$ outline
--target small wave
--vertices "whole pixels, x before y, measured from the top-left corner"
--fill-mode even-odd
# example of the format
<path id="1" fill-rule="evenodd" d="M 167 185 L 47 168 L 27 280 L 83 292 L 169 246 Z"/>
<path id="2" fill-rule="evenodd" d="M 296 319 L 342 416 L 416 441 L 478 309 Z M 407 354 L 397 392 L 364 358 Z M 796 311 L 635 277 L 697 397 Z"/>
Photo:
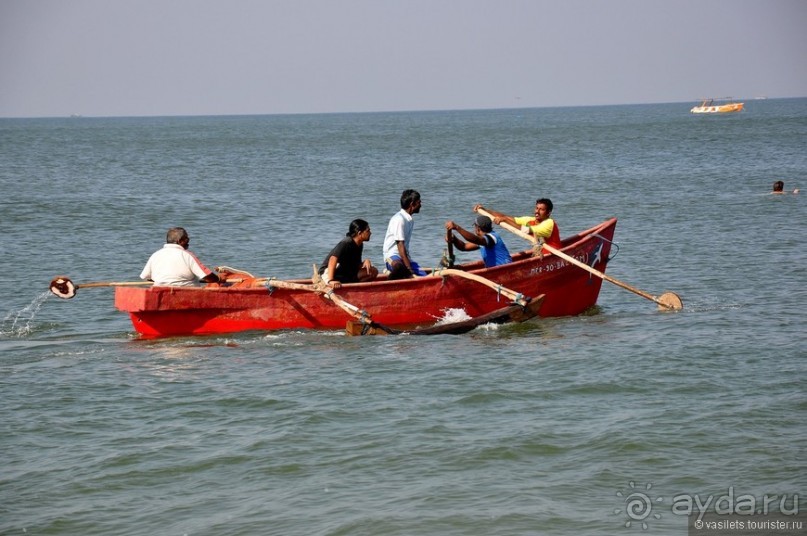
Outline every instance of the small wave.
<path id="1" fill-rule="evenodd" d="M 51 294 L 48 290 L 35 297 L 33 301 L 21 310 L 9 312 L 0 323 L 0 338 L 21 338 L 29 335 L 35 330 L 34 320 L 43 303 L 49 298 Z"/>
<path id="2" fill-rule="evenodd" d="M 689 302 L 685 304 L 683 311 L 690 312 L 708 312 L 741 309 L 746 305 L 738 303 L 712 302 Z"/>

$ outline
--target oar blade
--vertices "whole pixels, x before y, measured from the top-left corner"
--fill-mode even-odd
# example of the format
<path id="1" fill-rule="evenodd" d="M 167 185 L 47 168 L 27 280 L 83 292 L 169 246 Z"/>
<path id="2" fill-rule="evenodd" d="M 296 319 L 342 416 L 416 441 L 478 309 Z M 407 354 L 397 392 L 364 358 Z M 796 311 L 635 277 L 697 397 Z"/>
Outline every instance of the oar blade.
<path id="1" fill-rule="evenodd" d="M 73 298 L 76 293 L 76 287 L 72 281 L 66 276 L 58 276 L 51 281 L 49 288 L 52 293 L 60 298 L 67 299 Z"/>
<path id="2" fill-rule="evenodd" d="M 666 292 L 657 298 L 660 310 L 679 310 L 683 309 L 683 303 L 680 297 L 676 293 L 672 292 Z"/>

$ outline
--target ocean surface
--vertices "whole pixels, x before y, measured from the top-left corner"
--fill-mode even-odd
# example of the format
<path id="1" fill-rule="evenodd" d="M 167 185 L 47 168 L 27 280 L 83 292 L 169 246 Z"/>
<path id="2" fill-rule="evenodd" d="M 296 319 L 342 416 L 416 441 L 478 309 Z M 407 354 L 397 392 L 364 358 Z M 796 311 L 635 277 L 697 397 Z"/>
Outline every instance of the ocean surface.
<path id="1" fill-rule="evenodd" d="M 560 535 L 687 534 L 685 499 L 778 498 L 807 509 L 807 249 L 807 99 L 750 100 L 741 114 L 695 117 L 686 104 L 401 113 L 202 117 L 0 119 L 0 319 L 0 535 Z M 380 265 L 383 232 L 406 187 L 422 192 L 411 249 L 415 261 L 434 267 L 443 253 L 444 222 L 450 218 L 470 227 L 475 202 L 515 215 L 531 214 L 536 197 L 550 197 L 563 237 L 615 215 L 618 252 L 608 265 L 608 274 L 653 295 L 674 290 L 685 302 L 681 313 L 659 312 L 652 302 L 605 282 L 596 308 L 583 316 L 540 320 L 516 326 L 482 327 L 462 336 L 348 337 L 340 333 L 294 331 L 148 340 L 138 340 L 126 315 L 113 309 L 113 288 L 81 288 L 73 300 L 60 300 L 46 291 L 53 276 L 68 275 L 76 283 L 133 281 L 170 226 L 185 226 L 191 235 L 191 249 L 209 266 L 228 265 L 265 277 L 306 277 L 358 216 L 369 221 L 375 234 L 364 250 Z M 769 195 L 773 181 L 781 179 L 801 194 Z M 512 251 L 527 246 L 515 236 L 504 235 Z"/>

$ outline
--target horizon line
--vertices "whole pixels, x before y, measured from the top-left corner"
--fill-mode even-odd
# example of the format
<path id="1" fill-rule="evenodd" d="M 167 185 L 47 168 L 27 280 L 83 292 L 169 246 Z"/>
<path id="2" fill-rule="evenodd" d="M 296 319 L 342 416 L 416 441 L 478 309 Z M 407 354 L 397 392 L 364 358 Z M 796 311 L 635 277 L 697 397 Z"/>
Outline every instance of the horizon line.
<path id="1" fill-rule="evenodd" d="M 245 113 L 155 114 L 129 115 L 87 115 L 79 113 L 72 113 L 64 115 L 47 115 L 21 116 L 14 115 L 0 116 L 0 119 L 102 119 L 125 118 L 212 117 L 283 116 L 303 115 L 378 114 L 409 113 L 457 112 L 472 111 L 518 110 L 569 108 L 655 105 L 672 104 L 680 104 L 704 101 L 703 96 L 693 100 L 625 103 L 561 105 L 485 107 L 473 108 L 434 108 L 412 109 L 348 111 L 310 112 L 267 112 Z M 751 97 L 732 97 L 736 100 L 778 100 L 807 98 L 807 95 L 802 96 L 771 97 L 763 95 Z"/>

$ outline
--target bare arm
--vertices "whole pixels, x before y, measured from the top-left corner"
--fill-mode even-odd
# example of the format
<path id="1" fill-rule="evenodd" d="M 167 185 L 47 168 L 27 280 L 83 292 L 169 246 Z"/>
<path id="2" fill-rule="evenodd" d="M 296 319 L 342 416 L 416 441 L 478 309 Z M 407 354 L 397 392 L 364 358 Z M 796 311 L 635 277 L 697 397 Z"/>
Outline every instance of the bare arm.
<path id="1" fill-rule="evenodd" d="M 467 241 L 478 246 L 483 246 L 487 244 L 484 238 L 463 228 L 451 220 L 446 223 L 446 228 L 451 231 L 452 230 L 457 232 Z M 479 249 L 476 247 L 469 249 L 464 248 L 458 244 L 458 240 L 452 233 L 452 243 L 456 245 L 465 251 L 474 250 L 472 249 Z"/>
<path id="2" fill-rule="evenodd" d="M 397 241 L 398 254 L 406 268 L 412 271 L 410 260 L 407 254 L 404 241 Z"/>
<path id="3" fill-rule="evenodd" d="M 452 234 L 452 244 L 459 249 L 463 251 L 471 251 L 479 249 L 479 246 L 475 244 L 465 242 Z"/>
<path id="4" fill-rule="evenodd" d="M 331 255 L 328 261 L 328 265 L 326 269 L 327 278 L 329 282 L 328 284 L 334 288 L 338 288 L 341 287 L 341 283 L 335 280 L 335 269 L 338 262 L 338 257 Z"/>
<path id="5" fill-rule="evenodd" d="M 493 222 L 497 224 L 501 224 L 503 222 L 507 223 L 515 227 L 520 227 L 515 221 L 513 217 L 497 211 L 492 209 L 485 208 L 480 204 L 478 204 L 473 207 L 473 210 L 477 213 L 478 209 L 484 209 L 485 211 L 493 216 Z"/>

